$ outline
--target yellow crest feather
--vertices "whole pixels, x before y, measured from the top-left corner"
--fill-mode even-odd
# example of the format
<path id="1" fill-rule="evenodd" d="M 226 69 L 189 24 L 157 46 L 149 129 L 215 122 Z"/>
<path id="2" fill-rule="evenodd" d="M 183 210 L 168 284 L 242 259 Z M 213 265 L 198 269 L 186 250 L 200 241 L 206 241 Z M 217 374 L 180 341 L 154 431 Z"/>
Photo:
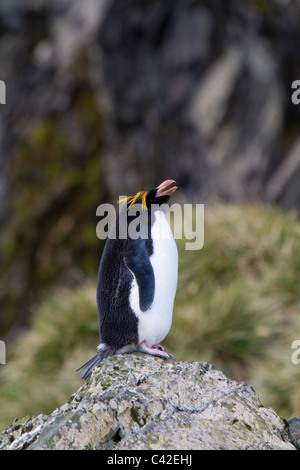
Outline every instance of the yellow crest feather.
<path id="1" fill-rule="evenodd" d="M 147 210 L 146 198 L 148 193 L 148 191 L 141 191 L 132 196 L 125 197 L 116 202 L 120 203 L 128 201 L 130 201 L 130 205 L 128 206 L 128 210 L 140 197 L 142 201 L 142 208 L 143 210 Z"/>

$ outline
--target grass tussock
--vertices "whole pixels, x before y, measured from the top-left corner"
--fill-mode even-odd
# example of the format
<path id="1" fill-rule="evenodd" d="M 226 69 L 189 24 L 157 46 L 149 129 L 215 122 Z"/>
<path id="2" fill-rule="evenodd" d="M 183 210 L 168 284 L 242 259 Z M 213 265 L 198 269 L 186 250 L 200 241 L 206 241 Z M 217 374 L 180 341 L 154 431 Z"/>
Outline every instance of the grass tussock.
<path id="1" fill-rule="evenodd" d="M 180 360 L 202 360 L 213 363 L 232 378 L 245 381 L 254 386 L 265 406 L 273 407 L 277 413 L 286 418 L 300 415 L 300 365 L 292 363 L 292 342 L 300 338 L 300 224 L 298 219 L 291 215 L 284 215 L 277 209 L 235 205 L 215 205 L 205 207 L 205 237 L 203 249 L 196 251 L 185 251 L 185 240 L 177 240 L 179 252 L 179 278 L 172 329 L 164 342 L 165 347 Z M 21 417 L 28 414 L 48 413 L 65 401 L 82 382 L 73 372 L 94 354 L 98 341 L 98 321 L 95 298 L 95 282 L 82 287 L 75 291 L 61 292 L 46 300 L 37 308 L 31 329 L 19 339 L 12 354 L 8 352 L 7 365 L 1 368 L 0 385 L 1 400 L 0 413 L 0 428 L 8 425 L 16 416 Z"/>

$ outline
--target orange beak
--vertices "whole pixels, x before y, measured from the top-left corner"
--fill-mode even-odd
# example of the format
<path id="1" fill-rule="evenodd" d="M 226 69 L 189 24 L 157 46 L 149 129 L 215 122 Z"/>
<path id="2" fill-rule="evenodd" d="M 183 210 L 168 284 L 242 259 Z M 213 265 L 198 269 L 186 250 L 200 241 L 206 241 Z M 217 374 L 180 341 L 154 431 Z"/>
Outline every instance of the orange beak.
<path id="1" fill-rule="evenodd" d="M 173 180 L 165 180 L 164 182 L 159 185 L 156 189 L 157 189 L 157 192 L 156 197 L 167 196 L 165 195 L 170 195 L 178 189 L 177 186 L 172 186 L 171 188 L 167 189 L 171 184 L 175 183 L 175 181 Z"/>

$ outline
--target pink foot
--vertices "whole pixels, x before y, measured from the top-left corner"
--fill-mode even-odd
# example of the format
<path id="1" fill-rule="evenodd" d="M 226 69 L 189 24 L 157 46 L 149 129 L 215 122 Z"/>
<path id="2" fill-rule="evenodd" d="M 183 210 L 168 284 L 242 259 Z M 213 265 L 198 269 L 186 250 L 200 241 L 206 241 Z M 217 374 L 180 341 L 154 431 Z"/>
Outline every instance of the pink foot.
<path id="1" fill-rule="evenodd" d="M 141 352 L 147 353 L 152 355 L 161 357 L 166 358 L 172 357 L 172 355 L 167 353 L 164 347 L 158 344 L 153 345 L 150 349 L 146 344 L 144 340 L 142 343 L 140 343 L 138 350 Z"/>

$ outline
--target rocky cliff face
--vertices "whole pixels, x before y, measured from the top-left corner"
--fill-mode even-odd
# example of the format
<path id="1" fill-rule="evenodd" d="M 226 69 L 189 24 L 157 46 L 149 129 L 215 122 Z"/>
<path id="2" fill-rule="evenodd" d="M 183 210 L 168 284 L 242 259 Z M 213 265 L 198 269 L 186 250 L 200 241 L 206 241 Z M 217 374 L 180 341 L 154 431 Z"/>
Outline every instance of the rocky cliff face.
<path id="1" fill-rule="evenodd" d="M 42 415 L 15 423 L 0 436 L 0 449 L 112 449 L 116 450 L 171 449 L 269 449 L 292 450 L 296 448 L 290 441 L 287 424 L 271 409 L 264 408 L 254 390 L 249 385 L 230 380 L 212 366 L 203 362 L 181 362 L 174 359 L 168 361 L 141 354 L 133 354 L 107 358 L 100 367 L 95 370 L 91 378 L 72 396 L 68 402 L 48 416 Z"/>
<path id="2" fill-rule="evenodd" d="M 300 67 L 297 50 L 300 44 L 300 35 L 298 30 L 299 8 L 291 1 L 257 2 L 188 0 L 184 2 L 169 0 L 162 2 L 128 0 L 111 2 L 99 31 L 98 42 L 102 52 L 102 68 L 104 79 L 111 101 L 111 133 L 108 141 L 107 166 L 111 180 L 111 187 L 117 191 L 124 183 L 134 187 L 150 180 L 154 182 L 157 173 L 165 177 L 173 176 L 189 197 L 205 199 L 209 196 L 217 195 L 230 200 L 242 200 L 249 199 L 279 202 L 285 208 L 299 208 L 300 196 L 298 182 L 300 167 L 299 138 L 300 107 L 291 103 L 292 83 L 300 74 Z"/>
<path id="3" fill-rule="evenodd" d="M 296 182 L 299 170 L 299 137 L 300 107 L 291 102 L 293 80 L 300 79 L 299 49 L 300 45 L 299 8 L 294 1 L 256 2 L 191 0 L 141 1 L 88 0 L 84 4 L 78 0 L 23 1 L 3 0 L 0 6 L 0 55 L 1 79 L 7 83 L 7 104 L 1 107 L 0 158 L 0 196 L 6 195 L 15 176 L 9 161 L 22 153 L 24 140 L 34 152 L 36 124 L 41 122 L 56 133 L 64 131 L 69 145 L 89 156 L 91 150 L 89 129 L 81 126 L 85 116 L 80 114 L 75 118 L 78 107 L 77 97 L 85 90 L 105 118 L 107 131 L 104 147 L 98 147 L 99 155 L 104 153 L 106 174 L 102 181 L 113 197 L 120 192 L 157 183 L 158 172 L 161 180 L 172 175 L 189 196 L 218 194 L 232 200 L 255 198 L 280 202 L 285 207 L 299 207 L 300 197 Z M 0 219 L 8 214 L 8 202 L 2 196 Z M 44 156 L 44 165 L 51 166 L 51 157 Z M 28 166 L 35 164 L 29 157 Z M 103 132 L 98 121 L 98 132 Z M 40 175 L 32 179 L 32 185 Z"/>

